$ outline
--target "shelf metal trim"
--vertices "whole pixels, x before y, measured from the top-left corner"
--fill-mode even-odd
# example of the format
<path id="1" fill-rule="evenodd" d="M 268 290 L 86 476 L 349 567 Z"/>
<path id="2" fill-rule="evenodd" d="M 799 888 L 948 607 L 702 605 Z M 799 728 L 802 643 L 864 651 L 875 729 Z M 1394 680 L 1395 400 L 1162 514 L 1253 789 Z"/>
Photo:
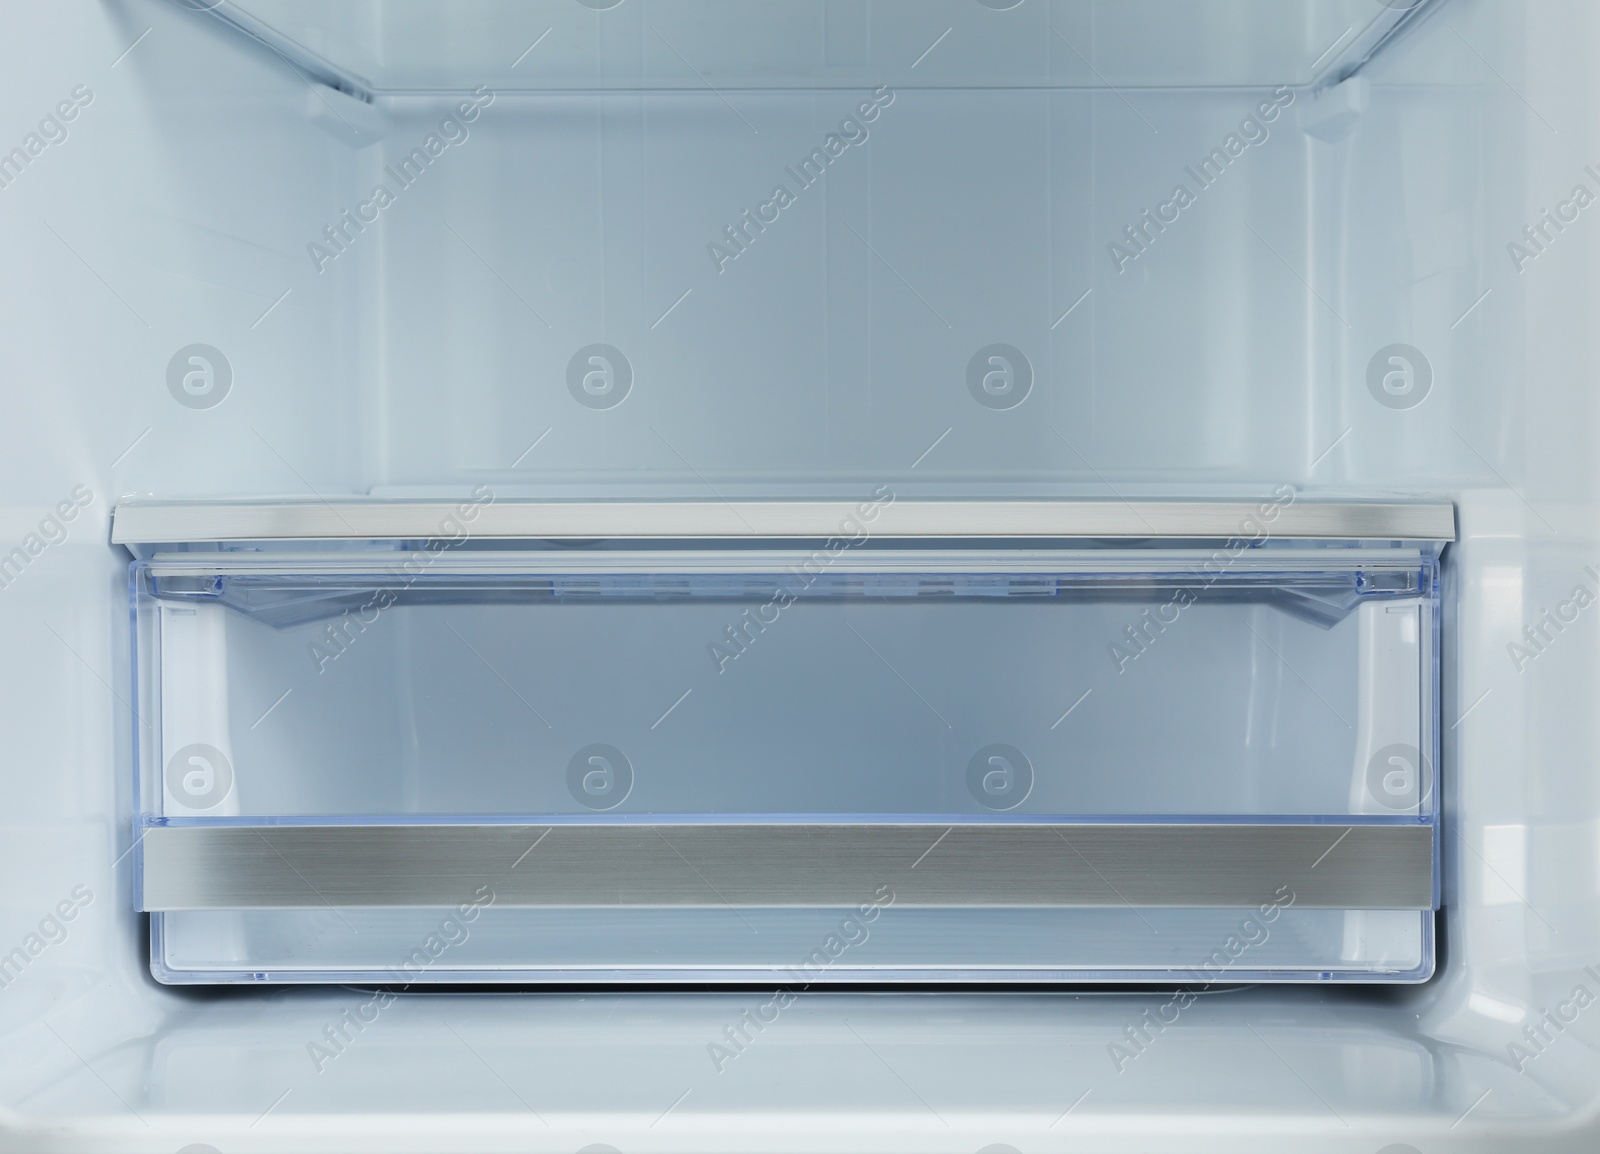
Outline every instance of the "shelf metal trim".
<path id="1" fill-rule="evenodd" d="M 741 540 L 858 538 L 864 532 L 874 539 L 1245 539 L 1454 541 L 1455 509 L 1449 502 L 1361 501 L 1299 501 L 1286 505 L 1247 501 L 1081 500 L 957 501 L 903 499 L 875 507 L 870 521 L 861 512 L 864 503 L 847 501 L 645 502 L 548 502 L 504 499 L 477 505 L 467 502 L 359 499 L 312 502 L 123 502 L 113 512 L 112 543 L 128 545 L 245 541 L 472 539 L 476 540 L 635 539 Z"/>

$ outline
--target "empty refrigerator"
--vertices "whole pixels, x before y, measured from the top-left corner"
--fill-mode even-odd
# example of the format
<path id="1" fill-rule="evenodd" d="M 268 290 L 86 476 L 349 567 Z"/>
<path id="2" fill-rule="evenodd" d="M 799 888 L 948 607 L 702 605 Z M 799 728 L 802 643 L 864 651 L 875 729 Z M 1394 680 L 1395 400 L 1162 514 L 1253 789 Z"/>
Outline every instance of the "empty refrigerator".
<path id="1" fill-rule="evenodd" d="M 0 200 L 8 418 L 0 608 L 8 649 L 0 1144 L 9 1149 L 1258 1149 L 1585 1149 L 1593 1145 L 1600 872 L 1596 873 L 1593 390 L 1595 14 L 1579 3 L 1478 0 L 859 0 L 87 1 L 0 7 Z"/>

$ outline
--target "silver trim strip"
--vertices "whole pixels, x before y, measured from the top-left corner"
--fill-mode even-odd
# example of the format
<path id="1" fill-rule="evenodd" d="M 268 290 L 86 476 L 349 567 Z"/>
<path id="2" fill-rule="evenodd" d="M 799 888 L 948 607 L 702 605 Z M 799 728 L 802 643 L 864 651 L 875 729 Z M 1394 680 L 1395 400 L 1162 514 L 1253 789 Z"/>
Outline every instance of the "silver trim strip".
<path id="1" fill-rule="evenodd" d="M 426 566 L 430 580 L 448 577 L 522 578 L 629 575 L 690 575 L 727 576 L 780 574 L 817 560 L 816 550 L 708 549 L 635 550 L 528 550 L 449 551 Z M 828 571 L 839 574 L 976 575 L 1062 575 L 1083 573 L 1147 576 L 1180 574 L 1187 577 L 1213 557 L 1215 548 L 1195 548 L 911 549 L 848 551 L 828 559 Z M 267 552 L 159 552 L 149 560 L 153 578 L 269 577 L 370 579 L 402 572 L 410 554 L 384 549 L 303 552 L 286 549 Z M 1413 547 L 1327 549 L 1286 547 L 1272 550 L 1248 550 L 1229 560 L 1228 573 L 1323 573 L 1329 571 L 1412 572 L 1423 562 L 1424 552 Z"/>
<path id="2" fill-rule="evenodd" d="M 142 909 L 153 910 L 454 906 L 488 886 L 501 906 L 854 906 L 885 885 L 894 890 L 896 905 L 1043 907 L 1253 907 L 1282 900 L 1285 886 L 1302 909 L 1431 909 L 1434 842 L 1432 827 L 1418 825 L 1031 824 L 628 824 L 153 827 L 142 839 Z"/>
<path id="3" fill-rule="evenodd" d="M 875 538 L 1156 538 L 1223 539 L 1267 535 L 1279 539 L 1454 541 L 1454 506 L 1447 502 L 1326 502 L 1305 500 L 1285 505 L 1249 501 L 991 500 L 959 501 L 901 499 L 876 509 L 873 521 L 861 520 L 856 501 L 646 502 L 546 502 L 505 499 L 486 504 L 370 499 L 317 502 L 123 502 L 114 511 L 112 541 L 124 545 L 191 542 L 293 540 L 395 540 L 457 537 L 464 531 L 474 539 L 823 539 L 869 532 Z M 1260 516 L 1264 505 L 1276 515 L 1269 521 Z M 465 506 L 475 516 L 469 521 L 457 512 Z"/>

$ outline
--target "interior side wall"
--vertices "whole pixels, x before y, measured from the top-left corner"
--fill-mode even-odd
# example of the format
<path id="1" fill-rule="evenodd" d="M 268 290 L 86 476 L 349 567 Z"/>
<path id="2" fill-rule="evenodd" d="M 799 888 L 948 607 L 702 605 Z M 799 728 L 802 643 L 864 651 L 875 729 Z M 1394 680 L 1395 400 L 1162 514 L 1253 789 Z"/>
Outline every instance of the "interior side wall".
<path id="1" fill-rule="evenodd" d="M 1595 581 L 1596 338 L 1591 324 L 1600 239 L 1578 203 L 1600 194 L 1590 142 L 1595 130 L 1586 59 L 1597 32 L 1594 12 L 1582 6 L 1453 5 L 1373 72 L 1377 136 L 1359 143 L 1341 190 L 1348 283 L 1375 286 L 1363 303 L 1365 341 L 1344 345 L 1352 377 L 1380 343 L 1407 342 L 1432 365 L 1434 384 L 1426 403 L 1404 411 L 1368 405 L 1334 467 L 1365 483 L 1439 487 L 1457 495 L 1462 535 L 1448 574 L 1456 595 L 1447 637 L 1444 705 L 1448 969 L 1423 1012 L 1421 1028 L 1450 1049 L 1454 1076 L 1485 1098 L 1472 1113 L 1486 1122 L 1593 1109 L 1595 1024 L 1569 1015 L 1600 986 L 1590 969 L 1600 957 L 1596 855 L 1596 731 L 1591 701 L 1597 689 L 1595 632 L 1583 618 Z M 1404 204 L 1404 235 L 1391 210 Z M 1387 134 L 1394 147 L 1372 150 Z"/>

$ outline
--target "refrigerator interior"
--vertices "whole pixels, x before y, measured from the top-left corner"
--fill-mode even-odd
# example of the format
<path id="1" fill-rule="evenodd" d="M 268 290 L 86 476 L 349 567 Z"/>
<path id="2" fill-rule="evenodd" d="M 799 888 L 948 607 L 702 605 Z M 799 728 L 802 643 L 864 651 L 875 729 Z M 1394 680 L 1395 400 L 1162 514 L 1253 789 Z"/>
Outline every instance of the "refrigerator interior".
<path id="1" fill-rule="evenodd" d="M 1600 1082 L 1600 792 L 1595 787 L 1596 597 L 1593 211 L 1600 13 L 1582 0 L 1434 0 L 1341 85 L 1328 62 L 1359 65 L 1371 21 L 1410 6 L 1385 0 L 786 2 L 311 3 L 195 0 L 5 1 L 0 56 L 0 347 L 4 348 L 5 747 L 0 1018 L 0 1150 L 1188 1150 L 1593 1149 Z M 155 982 L 131 870 L 134 736 L 127 553 L 108 544 L 110 507 L 123 498 L 423 496 L 868 499 L 881 485 L 906 498 L 1343 495 L 1453 500 L 1460 539 L 1445 552 L 1440 719 L 1443 892 L 1437 975 L 1421 986 L 895 992 L 375 992 L 370 988 L 182 989 Z"/>

